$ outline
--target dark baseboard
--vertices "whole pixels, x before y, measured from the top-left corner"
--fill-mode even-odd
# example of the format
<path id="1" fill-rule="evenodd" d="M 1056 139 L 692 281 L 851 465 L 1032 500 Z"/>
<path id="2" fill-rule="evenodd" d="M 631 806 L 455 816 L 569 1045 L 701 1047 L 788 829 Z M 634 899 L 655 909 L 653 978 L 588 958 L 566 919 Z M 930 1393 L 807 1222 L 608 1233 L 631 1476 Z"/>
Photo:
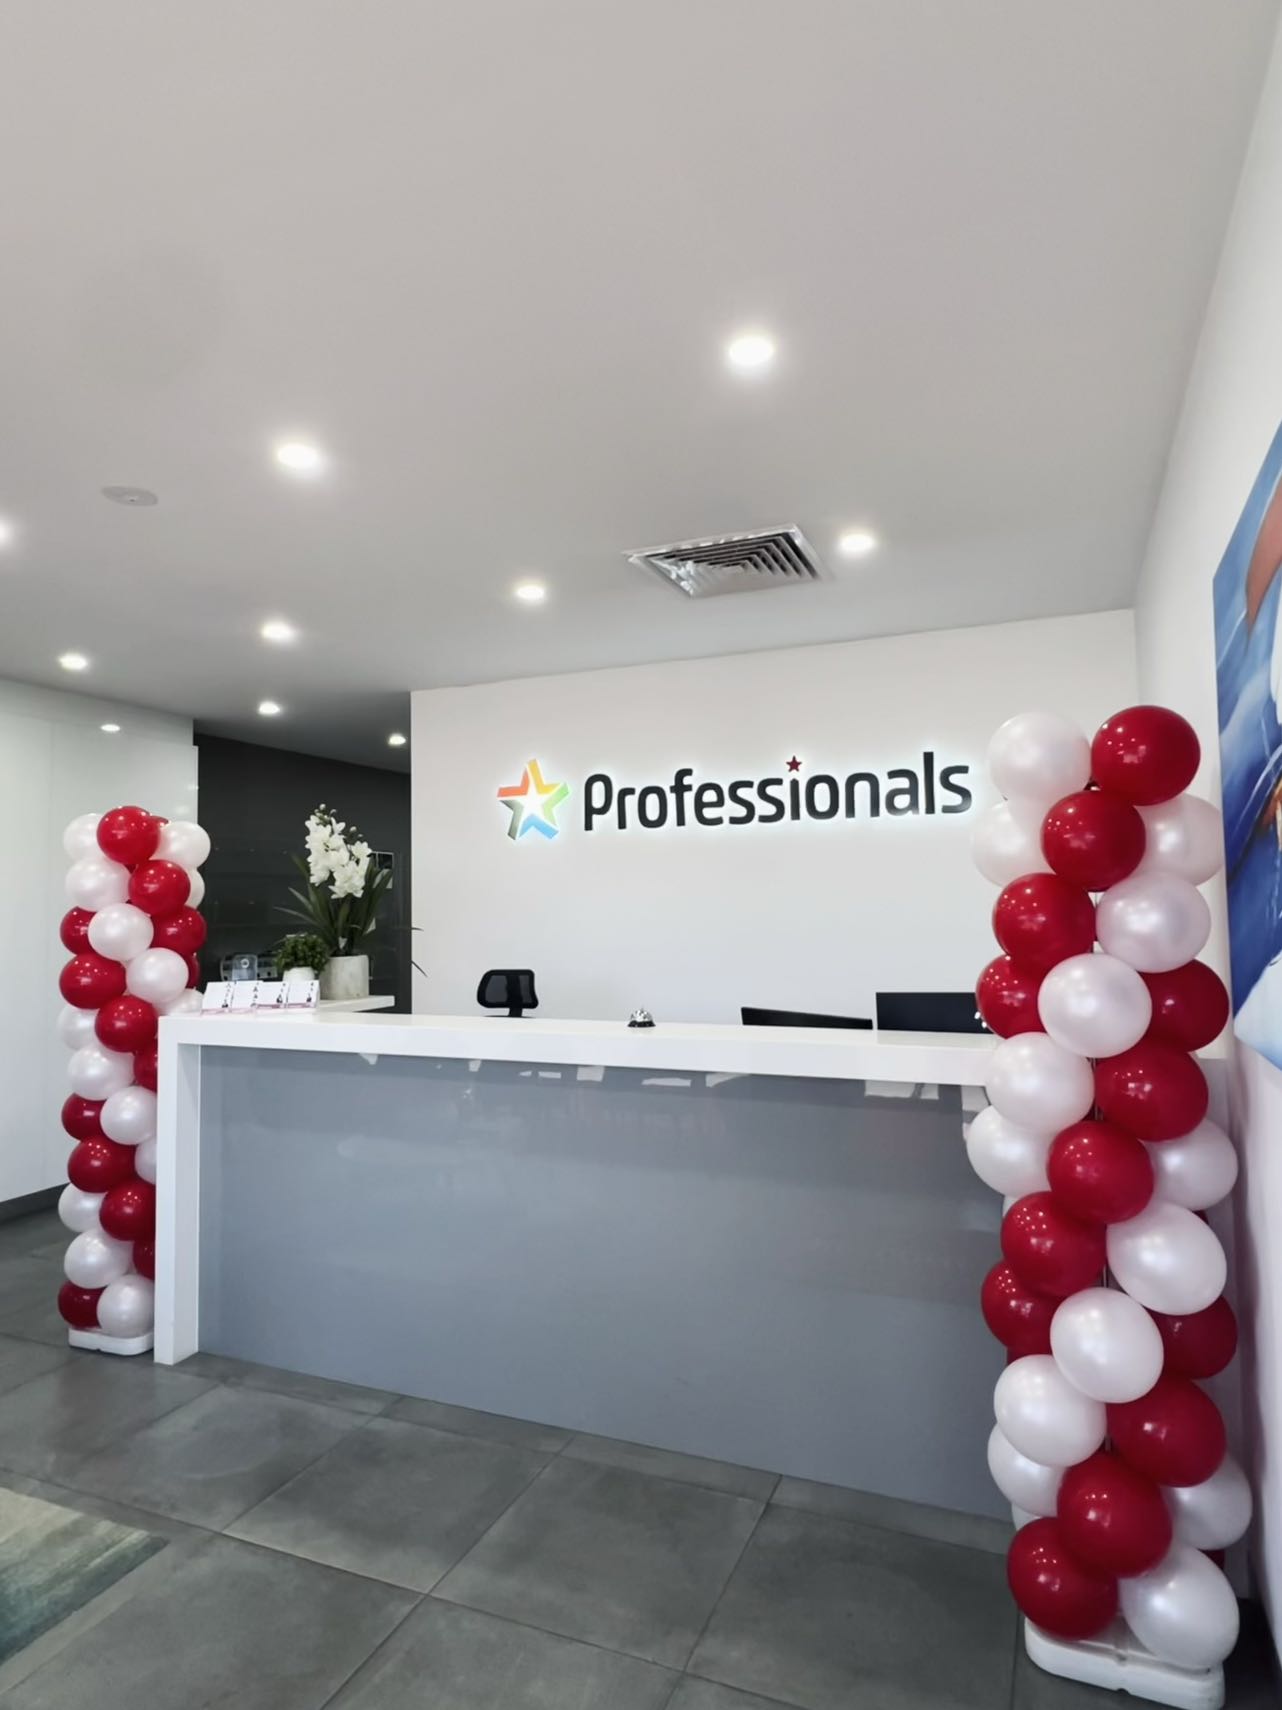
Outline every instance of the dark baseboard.
<path id="1" fill-rule="evenodd" d="M 62 1190 L 61 1186 L 56 1186 L 0 1202 L 0 1224 L 31 1213 L 52 1208 L 57 1205 Z"/>

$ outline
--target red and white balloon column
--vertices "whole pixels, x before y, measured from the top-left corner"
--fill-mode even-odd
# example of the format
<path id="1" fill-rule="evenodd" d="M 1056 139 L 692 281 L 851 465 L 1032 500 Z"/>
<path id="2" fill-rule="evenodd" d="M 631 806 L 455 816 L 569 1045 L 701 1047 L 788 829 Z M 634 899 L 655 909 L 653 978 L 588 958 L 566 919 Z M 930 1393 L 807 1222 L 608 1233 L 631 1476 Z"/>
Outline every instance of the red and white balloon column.
<path id="1" fill-rule="evenodd" d="M 71 956 L 58 978 L 64 1005 L 57 1026 L 71 1053 L 68 1070 L 71 1091 L 62 1108 L 62 1125 L 75 1144 L 68 1162 L 68 1183 L 59 1200 L 59 1216 L 74 1236 L 67 1250 L 58 1305 L 73 1344 L 122 1353 L 141 1352 L 152 1345 L 155 1211 L 157 1040 L 159 1015 L 200 1009 L 198 954 L 207 930 L 198 908 L 205 891 L 198 869 L 210 852 L 209 836 L 194 822 L 164 820 L 135 806 L 122 806 L 100 816 L 88 813 L 71 822 L 62 839 L 71 863 L 65 882 L 70 908 L 61 921 L 60 937 Z"/>
<path id="2" fill-rule="evenodd" d="M 975 863 L 1000 890 L 992 920 L 1002 953 L 982 971 L 976 992 L 983 1019 L 1001 1037 L 984 1081 L 990 1103 L 968 1127 L 967 1148 L 975 1172 L 1006 1199 L 999 1261 L 984 1280 L 981 1309 L 1009 1359 L 997 1386 L 988 1465 L 1016 1514 L 1007 1572 L 1015 1600 L 1034 1628 L 1058 1641 L 1105 1635 L 1177 1669 L 1214 1671 L 1236 1643 L 1238 1606 L 1217 1554 L 1244 1534 L 1252 1514 L 1248 1480 L 1226 1449 L 1224 1420 L 1200 1382 L 1224 1370 L 1237 1348 L 1234 1313 L 1224 1297 L 1226 1254 L 1202 1214 L 1232 1191 L 1238 1168 L 1232 1141 L 1208 1116 L 1208 1083 L 1193 1053 L 1217 1037 L 1228 1019 L 1228 997 L 1216 973 L 1196 959 L 1210 932 L 1209 908 L 1197 888 L 1220 868 L 1222 844 L 1218 810 L 1186 792 L 1201 758 L 1193 728 L 1167 709 L 1142 705 L 1110 717 L 1091 741 L 1067 721 L 1047 713 L 1020 714 L 1001 727 L 989 747 L 990 776 L 1005 798 L 976 825 Z"/>

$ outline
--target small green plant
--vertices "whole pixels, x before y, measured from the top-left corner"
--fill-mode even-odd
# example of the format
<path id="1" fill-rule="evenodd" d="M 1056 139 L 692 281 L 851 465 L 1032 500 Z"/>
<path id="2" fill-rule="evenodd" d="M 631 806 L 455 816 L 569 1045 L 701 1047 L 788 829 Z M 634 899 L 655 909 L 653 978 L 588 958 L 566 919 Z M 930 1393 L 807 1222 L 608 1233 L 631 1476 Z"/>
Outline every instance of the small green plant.
<path id="1" fill-rule="evenodd" d="M 314 933 L 295 933 L 284 936 L 277 948 L 278 969 L 282 975 L 290 969 L 303 967 L 311 969 L 318 977 L 331 959 L 331 951 L 322 938 Z"/>

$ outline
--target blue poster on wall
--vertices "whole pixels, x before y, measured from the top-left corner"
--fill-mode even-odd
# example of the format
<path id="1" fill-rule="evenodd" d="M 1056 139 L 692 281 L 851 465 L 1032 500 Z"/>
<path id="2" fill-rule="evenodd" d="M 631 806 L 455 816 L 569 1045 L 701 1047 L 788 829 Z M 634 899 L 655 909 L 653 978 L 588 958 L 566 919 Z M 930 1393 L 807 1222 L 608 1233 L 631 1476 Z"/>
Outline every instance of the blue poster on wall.
<path id="1" fill-rule="evenodd" d="M 1282 430 L 1278 429 L 1214 577 L 1214 613 L 1234 1031 L 1239 1038 L 1282 1068 L 1282 711 L 1282 575 Z"/>

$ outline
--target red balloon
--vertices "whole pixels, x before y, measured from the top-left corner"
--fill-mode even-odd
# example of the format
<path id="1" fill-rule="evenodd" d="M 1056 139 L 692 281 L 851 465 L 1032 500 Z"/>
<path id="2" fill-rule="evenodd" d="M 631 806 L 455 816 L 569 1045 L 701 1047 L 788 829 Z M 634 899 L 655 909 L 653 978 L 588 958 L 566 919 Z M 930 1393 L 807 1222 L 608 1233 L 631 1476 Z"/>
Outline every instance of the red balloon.
<path id="1" fill-rule="evenodd" d="M 177 863 L 166 860 L 145 860 L 131 873 L 127 900 L 154 918 L 171 915 L 186 905 L 190 890 L 190 881 L 186 870 Z"/>
<path id="2" fill-rule="evenodd" d="M 988 1271 L 981 1288 L 981 1310 L 987 1326 L 996 1339 L 1006 1347 L 1011 1358 L 1050 1352 L 1050 1323 L 1060 1301 L 1025 1287 L 1009 1264 L 999 1261 Z"/>
<path id="3" fill-rule="evenodd" d="M 1001 1250 L 1020 1281 L 1036 1292 L 1061 1298 L 1096 1283 L 1106 1263 L 1105 1238 L 1102 1226 L 1082 1222 L 1064 1211 L 1050 1192 L 1038 1192 L 1021 1197 L 1004 1216 L 1001 1228 Z"/>
<path id="4" fill-rule="evenodd" d="M 90 1101 L 72 1093 L 64 1102 L 61 1111 L 62 1126 L 69 1136 L 77 1140 L 84 1140 L 103 1137 L 99 1120 L 103 1101 Z"/>
<path id="5" fill-rule="evenodd" d="M 67 1169 L 68 1179 L 84 1192 L 105 1193 L 134 1175 L 134 1147 L 119 1144 L 103 1137 L 82 1139 L 70 1154 Z"/>
<path id="6" fill-rule="evenodd" d="M 1071 1215 L 1089 1223 L 1108 1223 L 1130 1219 L 1144 1209 L 1153 1194 L 1154 1172 L 1149 1155 L 1140 1139 L 1108 1123 L 1087 1119 L 1065 1128 L 1054 1140 L 1047 1157 L 1047 1178 L 1056 1202 Z"/>
<path id="7" fill-rule="evenodd" d="M 125 969 L 123 964 L 101 956 L 91 950 L 73 956 L 63 967 L 59 976 L 59 987 L 64 1000 L 70 1005 L 84 1009 L 95 1009 L 125 991 Z"/>
<path id="8" fill-rule="evenodd" d="M 140 1275 L 155 1280 L 155 1250 L 154 1237 L 135 1242 L 133 1252 L 133 1267 Z"/>
<path id="9" fill-rule="evenodd" d="M 152 947 L 171 949 L 185 957 L 199 950 L 204 943 L 207 933 L 206 923 L 202 915 L 192 908 L 184 906 L 173 914 L 155 919 L 153 924 Z"/>
<path id="10" fill-rule="evenodd" d="M 132 1241 L 154 1239 L 156 1193 L 154 1185 L 138 1177 L 134 1177 L 108 1190 L 99 1209 L 99 1221 L 104 1232 L 117 1239 Z"/>
<path id="11" fill-rule="evenodd" d="M 1015 1535 L 1008 1549 L 1007 1574 L 1011 1592 L 1021 1612 L 1039 1628 L 1054 1636 L 1067 1639 L 1087 1639 L 1101 1632 L 1117 1616 L 1118 1594 L 1116 1578 L 1091 1572 L 1071 1554 L 1057 1519 L 1041 1518 L 1027 1523 Z"/>
<path id="12" fill-rule="evenodd" d="M 1148 1141 L 1170 1140 L 1187 1134 L 1205 1118 L 1208 1106 L 1208 1087 L 1200 1066 L 1187 1053 L 1157 1040 L 1145 1039 L 1126 1052 L 1095 1063 L 1095 1102 L 1104 1118 Z"/>
<path id="13" fill-rule="evenodd" d="M 158 1062 L 156 1045 L 153 1044 L 134 1054 L 134 1077 L 136 1084 L 155 1092 L 157 1088 L 157 1074 Z"/>
<path id="14" fill-rule="evenodd" d="M 140 1051 L 155 1040 L 157 1033 L 158 1015 L 153 1005 L 131 994 L 110 999 L 99 1011 L 95 1021 L 95 1032 L 100 1043 L 107 1048 L 122 1053 Z"/>
<path id="15" fill-rule="evenodd" d="M 1137 805 L 1152 805 L 1168 800 L 1188 789 L 1200 762 L 1200 743 L 1191 725 L 1177 713 L 1160 706 L 1140 705 L 1115 714 L 1102 725 L 1093 740 L 1091 750 L 1092 777 L 1099 786 Z"/>
<path id="16" fill-rule="evenodd" d="M 1090 951 L 1094 942 L 1094 908 L 1087 893 L 1052 873 L 1035 873 L 1016 879 L 1001 891 L 993 911 L 993 930 L 1002 950 L 1033 973 L 1043 974 L 1064 958 Z"/>
<path id="17" fill-rule="evenodd" d="M 161 822 L 137 806 L 128 805 L 113 809 L 102 816 L 97 827 L 97 839 L 100 849 L 113 860 L 131 868 L 147 860 L 154 854 L 160 835 Z"/>
<path id="18" fill-rule="evenodd" d="M 1024 1031 L 1042 1031 L 1037 1000 L 1043 974 L 1019 966 L 1006 954 L 990 962 L 980 975 L 976 989 L 977 1006 L 984 1021 L 995 1034 L 1006 1038 Z"/>
<path id="19" fill-rule="evenodd" d="M 1173 1535 L 1171 1518 L 1158 1485 L 1113 1453 L 1102 1449 L 1064 1472 L 1057 1499 L 1057 1515 L 1063 1539 L 1074 1556 L 1085 1566 L 1098 1572 L 1127 1577 L 1144 1573 L 1157 1564 L 1169 1549 Z"/>
<path id="20" fill-rule="evenodd" d="M 1164 1373 L 1149 1392 L 1135 1401 L 1107 1406 L 1108 1433 L 1117 1452 L 1134 1468 L 1162 1485 L 1182 1486 L 1201 1483 L 1217 1470 L 1226 1452 L 1225 1424 L 1215 1403 L 1190 1379 Z"/>
<path id="21" fill-rule="evenodd" d="M 1101 790 L 1083 790 L 1061 799 L 1048 810 L 1042 824 L 1041 843 L 1043 854 L 1053 871 L 1071 884 L 1089 891 L 1103 891 L 1133 872 L 1145 852 L 1146 832 L 1143 820 L 1131 803 Z"/>
<path id="22" fill-rule="evenodd" d="M 65 948 L 74 955 L 86 952 L 91 949 L 87 934 L 89 924 L 93 918 L 94 911 L 74 906 L 62 917 L 59 930 L 60 939 Z"/>
<path id="23" fill-rule="evenodd" d="M 1194 1051 L 1205 1047 L 1219 1035 L 1228 1020 L 1229 998 L 1223 982 L 1215 972 L 1202 962 L 1193 961 L 1167 972 L 1141 974 L 1152 998 L 1152 1017 L 1147 1036 L 1187 1051 Z"/>
<path id="24" fill-rule="evenodd" d="M 103 1290 L 81 1288 L 68 1281 L 61 1285 L 57 1298 L 57 1305 L 60 1315 L 70 1327 L 85 1330 L 97 1329 L 98 1324 L 98 1302 Z"/>
<path id="25" fill-rule="evenodd" d="M 1238 1333 L 1235 1315 L 1226 1298 L 1221 1296 L 1200 1312 L 1179 1316 L 1151 1312 L 1161 1336 L 1165 1352 L 1165 1372 L 1191 1379 L 1209 1378 L 1224 1370 L 1232 1360 L 1237 1349 Z"/>
<path id="26" fill-rule="evenodd" d="M 187 988 L 191 989 L 199 986 L 202 976 L 199 954 L 194 953 L 187 958 L 188 964 L 188 971 Z"/>

